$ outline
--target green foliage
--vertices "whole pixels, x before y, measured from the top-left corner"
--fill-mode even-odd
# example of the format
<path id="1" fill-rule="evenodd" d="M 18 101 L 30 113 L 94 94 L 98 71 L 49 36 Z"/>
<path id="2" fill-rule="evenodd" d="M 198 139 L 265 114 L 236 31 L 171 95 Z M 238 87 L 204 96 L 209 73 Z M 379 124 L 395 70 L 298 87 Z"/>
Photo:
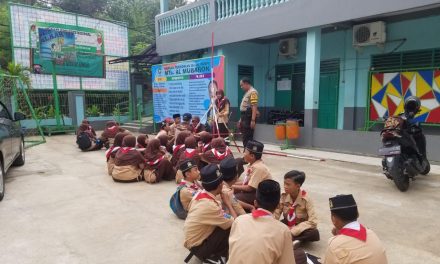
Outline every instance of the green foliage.
<path id="1" fill-rule="evenodd" d="M 119 117 L 121 114 L 121 110 L 119 106 L 120 105 L 116 105 L 113 110 L 113 116 L 115 117 Z"/>
<path id="2" fill-rule="evenodd" d="M 21 65 L 22 64 L 15 64 L 11 62 L 10 61 L 7 65 L 5 70 L 1 70 L 0 73 L 1 73 L 13 76 L 17 76 L 23 83 L 24 84 L 28 86 L 26 87 L 31 87 L 31 80 L 29 76 L 30 72 L 30 69 Z"/>
<path id="3" fill-rule="evenodd" d="M 46 119 L 55 118 L 55 110 L 53 105 L 51 103 L 51 105 L 34 108 L 35 114 L 37 119 L 41 120 L 42 119 Z M 23 113 L 27 116 L 30 117 L 31 115 L 30 111 L 25 111 L 21 113 Z"/>
<path id="4" fill-rule="evenodd" d="M 95 117 L 100 116 L 100 110 L 98 106 L 97 105 L 93 105 L 89 107 L 86 110 L 86 115 L 90 117 Z"/>
<path id="5" fill-rule="evenodd" d="M 59 7 L 61 9 L 65 11 L 75 13 L 82 14 L 94 17 L 95 15 L 104 11 L 107 5 L 108 4 L 113 1 L 101 0 L 54 0 L 53 2 L 53 6 Z"/>

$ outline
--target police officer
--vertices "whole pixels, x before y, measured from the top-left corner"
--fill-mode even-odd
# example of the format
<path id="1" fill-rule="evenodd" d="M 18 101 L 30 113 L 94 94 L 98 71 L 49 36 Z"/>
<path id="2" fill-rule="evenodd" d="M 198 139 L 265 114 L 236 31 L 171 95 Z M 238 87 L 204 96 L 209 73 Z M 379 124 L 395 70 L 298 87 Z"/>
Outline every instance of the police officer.
<path id="1" fill-rule="evenodd" d="M 256 124 L 256 120 L 258 112 L 258 91 L 253 87 L 249 78 L 245 77 L 240 80 L 240 85 L 245 93 L 242 99 L 240 106 L 241 117 L 238 123 L 238 127 L 243 135 L 243 145 L 246 147 L 248 141 L 253 139 L 254 131 Z"/>

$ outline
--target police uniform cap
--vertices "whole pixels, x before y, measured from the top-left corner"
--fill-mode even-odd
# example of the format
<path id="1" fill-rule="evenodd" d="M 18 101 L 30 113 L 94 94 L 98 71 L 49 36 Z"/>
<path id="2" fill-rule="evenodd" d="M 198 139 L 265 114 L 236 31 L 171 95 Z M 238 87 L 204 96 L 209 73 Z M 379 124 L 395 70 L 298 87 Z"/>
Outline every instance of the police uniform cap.
<path id="1" fill-rule="evenodd" d="M 357 208 L 357 205 L 352 194 L 348 194 L 350 195 L 338 195 L 334 197 L 329 198 L 329 206 L 331 211 L 336 210 L 338 210 L 350 208 Z"/>
<path id="2" fill-rule="evenodd" d="M 236 177 L 237 173 L 237 163 L 235 159 L 233 158 L 229 158 L 222 160 L 220 164 L 220 172 L 222 173 L 224 181 L 228 181 L 232 180 Z"/>
<path id="3" fill-rule="evenodd" d="M 183 173 L 184 173 L 189 170 L 193 168 L 193 167 L 197 167 L 197 164 L 191 159 L 187 159 L 185 160 L 180 164 L 179 168 L 182 172 Z"/>

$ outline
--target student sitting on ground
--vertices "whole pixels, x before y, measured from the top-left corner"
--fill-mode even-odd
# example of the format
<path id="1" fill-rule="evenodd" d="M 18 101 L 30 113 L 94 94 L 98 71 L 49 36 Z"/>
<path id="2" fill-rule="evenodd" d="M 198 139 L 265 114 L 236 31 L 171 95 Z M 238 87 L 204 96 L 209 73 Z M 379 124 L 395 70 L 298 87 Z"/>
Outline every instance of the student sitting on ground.
<path id="1" fill-rule="evenodd" d="M 148 141 L 148 135 L 142 134 L 138 136 L 137 135 L 136 141 L 137 139 L 136 149 L 140 152 L 142 156 L 144 156 L 146 147 L 147 147 Z"/>
<path id="2" fill-rule="evenodd" d="M 216 195 L 221 195 L 223 181 L 223 177 L 216 164 L 210 164 L 201 169 L 201 180 L 204 190 L 195 195 L 190 204 L 188 215 L 185 221 L 184 228 L 184 246 L 194 255 L 202 261 L 207 261 L 204 263 L 225 263 L 228 253 L 228 239 L 231 226 L 234 220 L 231 216 L 223 212 L 220 201 L 216 199 Z M 227 208 L 233 209 L 229 199 L 224 199 Z"/>
<path id="3" fill-rule="evenodd" d="M 243 183 L 236 183 L 233 187 L 235 193 L 238 200 L 248 204 L 252 204 L 256 197 L 256 190 L 260 182 L 267 179 L 273 179 L 267 167 L 262 160 L 262 156 L 264 145 L 260 142 L 252 140 L 249 140 L 246 147 L 243 157 L 244 161 L 248 163 L 249 165 L 246 171 L 246 174 Z"/>
<path id="4" fill-rule="evenodd" d="M 166 119 L 160 123 L 160 130 L 156 136 L 156 138 L 157 138 L 162 135 L 165 135 L 170 139 L 171 136 L 169 132 L 170 132 L 170 124 L 174 123 L 173 122 L 172 119 L 166 118 L 168 119 Z"/>
<path id="5" fill-rule="evenodd" d="M 205 125 L 202 124 L 199 116 L 194 116 L 191 121 L 192 127 L 193 129 L 192 133 L 196 134 L 201 132 L 206 131 L 206 129 Z"/>
<path id="6" fill-rule="evenodd" d="M 251 213 L 243 215 L 237 218 L 232 225 L 229 241 L 229 259 L 228 264 L 262 263 L 281 264 L 295 264 L 294 252 L 289 229 L 283 224 L 273 218 L 272 213 L 276 208 L 279 202 L 280 196 L 280 186 L 276 181 L 270 180 L 264 180 L 259 183 L 256 194 L 255 207 L 258 208 Z"/>
<path id="7" fill-rule="evenodd" d="M 164 152 L 161 149 L 160 141 L 157 139 L 153 139 L 149 141 L 149 142 L 145 151 L 146 169 L 144 175 L 145 181 L 149 183 L 155 183 L 159 182 L 163 180 L 172 180 L 175 178 L 176 172 L 170 162 L 166 157 Z"/>
<path id="8" fill-rule="evenodd" d="M 179 163 L 178 162 L 181 155 L 184 152 L 185 148 L 185 140 L 189 135 L 190 137 L 190 133 L 185 131 L 186 132 L 179 133 L 178 137 L 176 139 L 175 145 L 173 145 L 172 150 L 172 155 L 171 162 L 173 166 L 177 171 Z"/>
<path id="9" fill-rule="evenodd" d="M 331 217 L 334 227 L 332 232 L 334 236 L 329 241 L 323 264 L 387 264 L 387 257 L 382 243 L 376 234 L 372 230 L 365 227 L 357 221 L 359 215 L 357 205 L 352 194 L 348 195 L 338 195 L 329 199 Z"/>
<path id="10" fill-rule="evenodd" d="M 122 146 L 123 141 L 124 137 L 129 135 L 128 133 L 124 132 L 118 132 L 120 133 L 116 134 L 113 146 L 109 148 L 106 152 L 107 168 L 108 173 L 111 177 L 115 162 L 115 157 L 117 152 Z"/>
<path id="11" fill-rule="evenodd" d="M 98 150 L 102 148 L 102 144 L 100 140 L 96 138 L 96 134 L 91 126 L 83 121 L 83 122 L 79 127 L 77 131 L 77 138 L 76 142 L 79 148 L 83 151 L 89 151 Z"/>
<path id="12" fill-rule="evenodd" d="M 136 139 L 133 135 L 128 135 L 123 138 L 123 147 L 118 150 L 115 156 L 115 165 L 112 172 L 112 176 L 114 181 L 121 182 L 134 182 L 142 180 L 145 161 L 143 157 L 135 148 L 136 143 Z"/>
<path id="13" fill-rule="evenodd" d="M 191 159 L 196 163 L 199 168 L 201 168 L 200 160 L 201 158 L 199 153 L 197 149 L 197 143 L 195 137 L 191 135 L 185 139 L 185 149 L 180 155 L 180 156 L 178 163 L 179 167 L 181 163 L 182 162 L 186 159 Z"/>
<path id="14" fill-rule="evenodd" d="M 202 188 L 198 182 L 200 178 L 200 172 L 198 168 L 196 163 L 190 159 L 186 159 L 188 160 L 183 161 L 180 166 L 180 170 L 183 174 L 183 178 L 180 183 L 178 188 L 181 188 L 180 193 L 180 200 L 184 209 L 187 211 L 189 210 L 189 205 L 193 197 L 198 191 L 202 190 Z"/>
<path id="15" fill-rule="evenodd" d="M 212 148 L 211 146 L 212 138 L 213 138 L 211 133 L 204 131 L 198 134 L 199 140 L 199 147 L 200 147 L 199 151 L 200 153 L 204 153 Z"/>
<path id="16" fill-rule="evenodd" d="M 161 151 L 165 153 L 167 159 L 170 160 L 171 160 L 172 156 L 169 151 L 172 149 L 168 148 L 168 137 L 166 135 L 162 135 L 156 138 L 159 140 L 161 146 L 160 147 Z"/>
<path id="17" fill-rule="evenodd" d="M 211 145 L 212 149 L 207 151 L 202 154 L 201 155 L 201 159 L 205 162 L 209 164 L 214 163 L 214 164 L 218 164 L 223 160 L 230 158 L 234 158 L 232 152 L 229 148 L 225 143 L 224 139 L 220 137 L 221 138 L 216 138 L 212 140 Z"/>
<path id="18" fill-rule="evenodd" d="M 185 113 L 182 118 L 183 122 L 179 123 L 181 124 L 176 125 L 175 132 L 175 136 L 177 140 L 177 136 L 178 138 L 179 133 L 184 132 L 184 131 L 189 133 L 192 134 L 193 128 L 191 124 L 192 115 L 189 113 Z"/>
<path id="19" fill-rule="evenodd" d="M 246 213 L 239 201 L 235 198 L 232 187 L 235 182 L 236 182 L 238 178 L 237 171 L 237 161 L 233 158 L 228 158 L 221 161 L 220 166 L 220 172 L 222 173 L 224 182 L 222 192 L 227 197 L 232 197 L 231 203 L 234 210 L 231 212 L 227 212 L 235 218 L 240 215 L 242 215 Z M 248 210 L 254 209 L 252 205 L 248 205 Z"/>
<path id="20" fill-rule="evenodd" d="M 282 194 L 278 208 L 275 210 L 274 215 L 275 219 L 280 219 L 280 216 L 283 215 L 283 221 L 289 228 L 291 232 L 293 241 L 308 242 L 319 241 L 320 237 L 319 232 L 317 229 L 317 218 L 313 203 L 305 190 L 301 188 L 305 180 L 305 172 L 293 170 L 284 175 L 284 187 L 285 193 Z"/>
<path id="21" fill-rule="evenodd" d="M 111 146 L 113 145 L 116 134 L 120 132 L 125 132 L 125 129 L 119 127 L 118 123 L 114 121 L 108 121 L 106 124 L 106 126 L 102 134 L 101 135 L 100 139 L 103 144 L 107 149 Z"/>
<path id="22" fill-rule="evenodd" d="M 169 134 L 170 138 L 174 142 L 176 138 L 176 126 L 180 124 L 181 122 L 181 115 L 179 114 L 173 114 L 173 119 L 174 123 L 171 125 L 170 126 L 170 130 L 168 134 Z"/>

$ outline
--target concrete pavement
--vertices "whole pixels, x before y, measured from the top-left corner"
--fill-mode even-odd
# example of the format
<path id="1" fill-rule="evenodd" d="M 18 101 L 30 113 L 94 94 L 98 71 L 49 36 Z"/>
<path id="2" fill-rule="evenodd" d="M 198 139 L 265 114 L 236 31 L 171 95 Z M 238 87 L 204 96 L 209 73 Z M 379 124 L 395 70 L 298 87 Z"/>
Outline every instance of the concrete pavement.
<path id="1" fill-rule="evenodd" d="M 126 184 L 116 183 L 106 174 L 104 151 L 83 153 L 76 148 L 73 135 L 49 137 L 47 143 L 27 150 L 27 164 L 23 167 L 11 169 L 6 182 L 7 191 L 5 199 L 0 203 L 0 264 L 30 263 L 34 264 L 45 263 L 182 263 L 188 251 L 183 248 L 183 222 L 174 216 L 168 206 L 169 199 L 176 187 L 173 182 L 165 182 L 155 185 L 149 185 L 143 182 Z M 359 164 L 328 160 L 320 162 L 266 155 L 264 159 L 270 168 L 274 178 L 281 182 L 284 173 L 293 168 L 306 171 L 307 178 L 304 187 L 314 200 L 320 223 L 321 241 L 304 247 L 312 254 L 323 256 L 332 226 L 328 206 L 328 198 L 336 194 L 353 193 L 360 207 L 360 221 L 375 231 L 384 243 L 390 263 L 440 263 L 440 211 L 437 204 L 440 199 L 440 176 L 437 172 L 425 177 L 419 177 L 412 183 L 408 192 L 402 193 L 395 188 L 394 184 L 383 176 L 378 165 Z M 190 263 L 198 263 L 195 259 Z M 317 154 L 300 152 L 304 154 Z"/>

